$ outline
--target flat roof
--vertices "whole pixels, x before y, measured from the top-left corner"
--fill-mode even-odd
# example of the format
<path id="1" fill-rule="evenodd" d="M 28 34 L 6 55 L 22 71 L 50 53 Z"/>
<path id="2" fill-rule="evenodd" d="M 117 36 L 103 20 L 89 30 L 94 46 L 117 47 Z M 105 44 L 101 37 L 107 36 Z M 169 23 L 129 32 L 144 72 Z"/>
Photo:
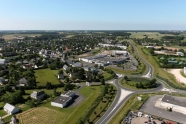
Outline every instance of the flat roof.
<path id="1" fill-rule="evenodd" d="M 186 107 L 186 102 L 179 101 L 174 97 L 168 95 L 164 95 L 162 99 L 163 102 L 169 103 L 174 105 L 183 106 L 181 107 Z"/>
<path id="2" fill-rule="evenodd" d="M 65 95 L 70 96 L 70 95 L 76 93 L 73 91 L 68 91 L 64 93 Z"/>
<path id="3" fill-rule="evenodd" d="M 71 97 L 63 96 L 59 96 L 59 97 L 52 101 L 53 102 L 61 104 L 68 102 L 70 99 L 71 101 Z"/>

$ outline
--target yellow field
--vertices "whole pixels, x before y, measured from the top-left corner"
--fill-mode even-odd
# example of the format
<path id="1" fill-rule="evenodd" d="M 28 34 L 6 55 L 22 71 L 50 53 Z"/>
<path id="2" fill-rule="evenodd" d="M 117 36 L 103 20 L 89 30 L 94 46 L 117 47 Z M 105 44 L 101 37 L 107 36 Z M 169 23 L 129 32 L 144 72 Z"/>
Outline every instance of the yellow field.
<path id="1" fill-rule="evenodd" d="M 146 37 L 142 35 L 148 35 L 148 38 L 152 38 L 160 40 L 161 38 L 162 37 L 166 35 L 167 36 L 175 36 L 171 34 L 161 34 L 158 32 L 130 32 L 128 33 L 132 33 L 131 34 L 130 38 L 144 38 Z"/>
<path id="2" fill-rule="evenodd" d="M 62 124 L 59 122 L 64 122 L 62 121 L 66 118 L 66 114 L 50 108 L 44 107 L 37 107 L 39 108 L 34 108 L 24 112 L 17 115 L 18 120 L 19 118 L 19 123 L 22 124 L 50 124 L 48 123 Z"/>
<path id="3" fill-rule="evenodd" d="M 42 36 L 39 34 L 6 34 L 8 35 L 3 35 L 2 38 L 4 38 L 6 40 L 10 40 L 18 38 L 27 37 L 31 37 Z"/>

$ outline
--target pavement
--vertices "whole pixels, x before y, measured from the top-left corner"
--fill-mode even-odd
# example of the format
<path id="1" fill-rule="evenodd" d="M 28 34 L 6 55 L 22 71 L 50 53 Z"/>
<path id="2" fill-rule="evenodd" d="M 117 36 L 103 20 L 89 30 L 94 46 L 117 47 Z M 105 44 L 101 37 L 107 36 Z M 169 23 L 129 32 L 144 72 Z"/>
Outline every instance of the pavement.
<path id="1" fill-rule="evenodd" d="M 181 75 L 180 71 L 184 70 L 182 69 L 168 69 L 167 71 L 172 74 L 174 75 L 178 82 L 186 84 L 186 78 Z"/>
<path id="2" fill-rule="evenodd" d="M 140 109 L 139 111 L 140 111 L 153 115 L 163 118 L 168 119 L 170 119 L 174 121 L 179 122 L 186 124 L 186 115 L 185 115 L 181 113 L 176 112 L 172 111 L 174 112 L 169 112 L 165 109 L 160 108 L 156 107 L 155 106 L 156 101 L 161 98 L 162 98 L 162 95 L 157 95 L 155 96 L 151 96 L 143 105 Z"/>

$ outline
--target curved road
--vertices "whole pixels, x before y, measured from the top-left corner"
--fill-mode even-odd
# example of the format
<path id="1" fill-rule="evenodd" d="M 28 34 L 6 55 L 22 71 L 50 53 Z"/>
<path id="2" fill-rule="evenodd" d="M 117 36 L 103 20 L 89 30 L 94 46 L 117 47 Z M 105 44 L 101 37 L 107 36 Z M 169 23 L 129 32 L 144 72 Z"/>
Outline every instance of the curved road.
<path id="1" fill-rule="evenodd" d="M 117 94 L 113 102 L 109 108 L 106 112 L 96 123 L 97 124 L 105 124 L 109 122 L 109 121 L 116 113 L 122 106 L 133 94 L 142 93 L 158 92 L 163 90 L 165 87 L 164 83 L 162 83 L 158 80 L 156 81 L 160 84 L 162 84 L 158 87 L 153 89 L 147 90 L 131 90 L 124 87 L 119 84 L 119 80 L 123 77 L 122 75 L 119 79 L 115 79 L 113 82 L 113 83 L 117 88 Z M 141 75 L 141 77 L 150 78 L 151 80 L 154 71 L 153 68 L 154 67 L 139 55 L 138 50 L 135 46 L 134 44 L 130 43 L 134 49 L 134 50 L 136 54 L 141 60 L 148 68 L 147 72 L 143 75 Z M 172 87 L 171 89 L 167 89 L 167 92 L 170 92 L 170 90 L 174 90 L 173 91 L 178 93 L 182 93 L 186 94 L 186 91 L 174 89 Z M 124 96 L 122 96 L 123 93 L 122 92 L 129 93 Z M 139 75 L 131 75 L 134 76 L 138 76 L 139 78 Z"/>

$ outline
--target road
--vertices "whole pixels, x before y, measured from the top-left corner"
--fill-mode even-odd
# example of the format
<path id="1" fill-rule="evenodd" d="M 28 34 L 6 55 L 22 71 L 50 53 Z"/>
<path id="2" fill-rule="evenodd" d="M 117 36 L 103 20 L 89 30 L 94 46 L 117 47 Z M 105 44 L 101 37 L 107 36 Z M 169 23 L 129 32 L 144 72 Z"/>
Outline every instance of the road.
<path id="1" fill-rule="evenodd" d="M 117 93 L 115 98 L 113 102 L 109 108 L 106 112 L 96 123 L 97 124 L 105 124 L 109 122 L 110 120 L 117 112 L 122 106 L 133 94 L 144 93 L 156 92 L 163 91 L 167 92 L 174 91 L 176 93 L 182 93 L 186 94 L 186 91 L 174 89 L 172 88 L 170 89 L 166 88 L 165 84 L 163 83 L 159 80 L 156 82 L 160 84 L 160 86 L 154 89 L 146 90 L 131 90 L 124 87 L 119 84 L 119 80 L 125 75 L 121 76 L 119 77 L 121 78 L 108 82 L 114 84 L 117 88 Z M 131 75 L 134 77 L 143 77 L 147 78 L 152 79 L 153 74 L 154 70 L 153 66 L 140 56 L 138 50 L 134 44 L 130 43 L 134 49 L 135 53 L 139 58 L 146 66 L 148 68 L 144 75 Z"/>

